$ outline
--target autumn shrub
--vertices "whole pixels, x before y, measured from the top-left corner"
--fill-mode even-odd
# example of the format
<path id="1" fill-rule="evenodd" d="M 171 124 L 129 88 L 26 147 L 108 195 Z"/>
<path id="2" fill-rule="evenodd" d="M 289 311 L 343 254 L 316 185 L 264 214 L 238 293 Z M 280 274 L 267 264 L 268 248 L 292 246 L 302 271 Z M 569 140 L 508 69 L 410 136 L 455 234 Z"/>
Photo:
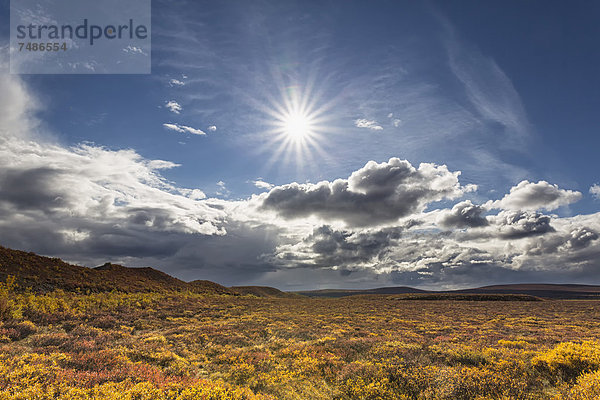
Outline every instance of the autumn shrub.
<path id="1" fill-rule="evenodd" d="M 5 320 L 9 318 L 11 309 L 8 298 L 8 295 L 1 292 L 0 293 L 0 320 Z"/>
<path id="2" fill-rule="evenodd" d="M 63 346 L 71 341 L 70 336 L 65 333 L 59 332 L 49 333 L 39 334 L 32 337 L 30 342 L 33 347 L 37 347 L 43 350 L 48 350 L 53 347 L 58 348 Z"/>
<path id="3" fill-rule="evenodd" d="M 34 333 L 37 332 L 37 328 L 35 324 L 31 321 L 27 321 L 19 322 L 14 321 L 10 322 L 5 322 L 0 329 L 0 336 L 3 335 L 7 337 L 12 341 L 20 340 L 25 338 Z"/>
<path id="4" fill-rule="evenodd" d="M 486 368 L 464 367 L 457 371 L 455 375 L 448 384 L 452 388 L 448 399 L 463 400 L 467 400 L 479 398 L 499 399 L 504 398 L 506 394 L 510 391 L 511 383 L 510 378 Z"/>
<path id="5" fill-rule="evenodd" d="M 98 328 L 105 329 L 110 329 L 115 327 L 119 324 L 117 320 L 114 316 L 109 314 L 110 315 L 102 315 L 95 318 L 90 322 L 91 325 Z"/>
<path id="6" fill-rule="evenodd" d="M 600 371 L 596 371 L 583 374 L 577 380 L 575 385 L 573 386 L 565 397 L 571 400 L 596 400 L 600 398 Z"/>
<path id="7" fill-rule="evenodd" d="M 560 343 L 553 348 L 539 355 L 532 360 L 534 366 L 551 379 L 561 379 L 572 383 L 580 374 L 595 371 L 600 368 L 600 343 L 591 341 L 585 341 L 581 343 L 568 342 Z"/>
<path id="8" fill-rule="evenodd" d="M 14 276 L 7 276 L 5 282 L 0 282 L 0 321 L 4 321 L 12 319 L 19 319 L 21 316 L 21 309 L 15 300 L 15 291 L 18 287 L 16 280 Z"/>
<path id="9" fill-rule="evenodd" d="M 64 362 L 63 366 L 70 368 L 83 371 L 94 371 L 111 370 L 124 367 L 130 362 L 127 357 L 114 350 L 100 350 L 102 351 L 82 353 L 72 355 Z"/>

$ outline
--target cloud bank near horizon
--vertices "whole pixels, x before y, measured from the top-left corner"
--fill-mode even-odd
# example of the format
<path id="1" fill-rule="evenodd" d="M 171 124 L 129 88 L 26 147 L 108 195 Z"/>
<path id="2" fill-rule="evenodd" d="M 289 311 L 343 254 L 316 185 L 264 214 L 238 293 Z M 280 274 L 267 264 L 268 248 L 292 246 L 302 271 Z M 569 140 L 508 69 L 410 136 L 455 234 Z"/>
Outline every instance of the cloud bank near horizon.
<path id="1" fill-rule="evenodd" d="M 2 245 L 39 252 L 92 266 L 110 260 L 134 266 L 150 265 L 185 279 L 210 279 L 227 284 L 270 284 L 287 290 L 324 286 L 362 287 L 401 284 L 425 287 L 457 287 L 520 281 L 594 281 L 600 266 L 600 213 L 562 217 L 550 213 L 580 200 L 584 194 L 544 181 L 520 181 L 501 198 L 475 202 L 477 185 L 460 183 L 460 171 L 450 171 L 446 166 L 423 162 L 418 166 L 396 157 L 383 162 L 369 161 L 346 177 L 315 183 L 289 183 L 275 186 L 257 179 L 258 193 L 247 199 L 229 200 L 210 198 L 199 188 L 183 188 L 163 177 L 163 171 L 179 166 L 169 161 L 147 159 L 132 149 L 112 150 L 90 143 L 68 147 L 55 142 L 35 118 L 35 98 L 18 78 L 1 75 L 0 91 L 7 94 L 0 101 L 0 224 Z"/>

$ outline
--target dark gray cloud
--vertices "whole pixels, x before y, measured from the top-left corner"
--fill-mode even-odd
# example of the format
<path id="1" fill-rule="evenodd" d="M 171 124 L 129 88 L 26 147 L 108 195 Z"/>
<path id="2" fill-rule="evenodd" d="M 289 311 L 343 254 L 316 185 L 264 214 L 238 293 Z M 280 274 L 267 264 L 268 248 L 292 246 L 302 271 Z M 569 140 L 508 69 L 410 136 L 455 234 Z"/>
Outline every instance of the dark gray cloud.
<path id="1" fill-rule="evenodd" d="M 496 215 L 495 222 L 499 230 L 499 236 L 503 239 L 516 239 L 545 234 L 551 232 L 555 231 L 551 224 L 551 217 L 542 214 L 525 211 L 504 211 Z"/>
<path id="2" fill-rule="evenodd" d="M 19 210 L 34 209 L 49 212 L 55 209 L 64 208 L 70 205 L 63 196 L 66 194 L 57 189 L 61 176 L 61 171 L 47 167 L 40 167 L 23 170 L 19 169 L 7 168 L 0 171 L 0 202 L 9 203 Z"/>
<path id="3" fill-rule="evenodd" d="M 462 228 L 487 226 L 489 224 L 488 220 L 484 217 L 486 211 L 484 207 L 472 204 L 472 202 L 468 200 L 456 204 L 449 212 L 444 213 L 439 222 L 442 227 L 449 228 Z"/>
<path id="4" fill-rule="evenodd" d="M 593 241 L 598 239 L 599 237 L 596 232 L 585 227 L 574 229 L 570 234 L 570 237 L 567 242 L 569 247 L 573 249 L 580 249 L 585 248 L 590 245 Z"/>
<path id="5" fill-rule="evenodd" d="M 354 232 L 337 230 L 325 225 L 314 230 L 313 234 L 306 238 L 305 242 L 310 243 L 311 249 L 316 256 L 315 261 L 317 265 L 330 267 L 333 266 L 354 266 L 361 265 L 374 259 L 379 259 L 383 257 L 386 249 L 390 247 L 392 243 L 398 240 L 401 236 L 402 228 L 387 228 L 379 230 L 370 231 Z"/>
<path id="6" fill-rule="evenodd" d="M 392 223 L 403 217 L 422 211 L 429 203 L 444 199 L 453 199 L 474 188 L 461 186 L 458 180 L 459 172 L 451 172 L 444 166 L 438 166 L 431 164 L 421 164 L 418 169 L 414 167 L 407 161 L 392 157 L 388 162 L 378 163 L 371 161 L 362 168 L 352 173 L 348 179 L 338 179 L 332 182 L 325 181 L 314 184 L 302 184 L 294 183 L 276 187 L 264 195 L 259 196 L 262 209 L 276 211 L 282 218 L 300 218 L 314 215 L 326 220 L 341 220 L 352 226 L 373 226 L 386 223 Z"/>
<path id="7" fill-rule="evenodd" d="M 587 248 L 592 245 L 594 241 L 598 239 L 599 235 L 592 229 L 585 227 L 580 227 L 564 232 L 559 232 L 549 235 L 545 235 L 529 242 L 525 249 L 526 255 L 539 256 L 560 253 L 564 254 L 569 253 L 573 253 Z"/>

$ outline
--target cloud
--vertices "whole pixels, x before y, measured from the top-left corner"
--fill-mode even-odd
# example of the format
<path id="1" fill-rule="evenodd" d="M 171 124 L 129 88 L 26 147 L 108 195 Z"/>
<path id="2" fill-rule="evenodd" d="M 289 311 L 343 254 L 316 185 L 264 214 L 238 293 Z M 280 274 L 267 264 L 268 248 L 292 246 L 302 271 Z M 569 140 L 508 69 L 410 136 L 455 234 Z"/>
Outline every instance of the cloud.
<path id="1" fill-rule="evenodd" d="M 216 185 L 217 185 L 218 188 L 216 192 L 216 195 L 220 196 L 227 197 L 231 194 L 231 191 L 226 187 L 226 183 L 222 181 L 218 181 Z"/>
<path id="2" fill-rule="evenodd" d="M 457 228 L 478 227 L 487 226 L 490 222 L 482 215 L 487 211 L 484 207 L 472 204 L 471 200 L 466 200 L 455 205 L 450 211 L 443 214 L 439 221 L 440 225 L 447 228 Z"/>
<path id="3" fill-rule="evenodd" d="M 524 180 L 517 185 L 511 188 L 509 194 L 505 195 L 503 199 L 488 203 L 490 207 L 509 210 L 539 210 L 543 209 L 549 211 L 578 201 L 582 196 L 580 192 L 568 190 L 559 189 L 557 185 L 553 185 L 545 181 L 541 181 L 534 183 Z"/>
<path id="4" fill-rule="evenodd" d="M 393 126 L 395 127 L 399 127 L 402 123 L 402 120 L 397 118 L 393 118 L 394 116 L 394 114 L 393 113 L 389 113 L 387 116 L 391 121 Z"/>
<path id="5" fill-rule="evenodd" d="M 186 196 L 201 197 L 201 191 L 182 190 L 167 181 L 160 175 L 160 171 L 176 167 L 175 163 L 159 160 L 148 160 L 131 150 L 114 151 L 91 145 L 79 145 L 71 148 L 12 139 L 1 139 L 0 184 L 0 209 L 8 213 L 12 212 L 22 217 L 32 217 L 40 214 L 63 223 L 70 218 L 85 218 L 96 221 L 121 221 L 124 227 L 129 224 L 142 225 L 149 229 L 208 234 L 222 234 L 219 221 L 223 215 L 211 207 L 194 201 Z"/>
<path id="6" fill-rule="evenodd" d="M 186 83 L 182 81 L 177 79 L 172 79 L 169 81 L 169 85 L 172 86 L 184 86 L 185 84 Z"/>
<path id="7" fill-rule="evenodd" d="M 591 186 L 589 190 L 590 194 L 592 194 L 596 199 L 600 199 L 600 185 L 596 184 L 595 184 Z"/>
<path id="8" fill-rule="evenodd" d="M 362 268 L 373 268 L 381 265 L 383 252 L 400 239 L 402 232 L 402 228 L 387 228 L 380 230 L 367 230 L 356 232 L 345 230 L 337 230 L 328 225 L 324 225 L 314 229 L 312 233 L 296 244 L 282 245 L 276 249 L 276 255 L 268 259 L 271 263 L 285 267 L 303 265 L 308 267 L 353 269 Z"/>
<path id="9" fill-rule="evenodd" d="M 166 129 L 181 133 L 188 133 L 196 135 L 206 135 L 206 133 L 199 129 L 183 125 L 180 125 L 176 123 L 164 123 L 163 125 Z"/>
<path id="10" fill-rule="evenodd" d="M 143 51 L 142 48 L 141 48 L 134 46 L 133 46 L 130 45 L 125 48 L 122 49 L 123 51 L 127 53 L 131 53 L 143 55 L 147 56 L 148 54 Z"/>
<path id="11" fill-rule="evenodd" d="M 574 230 L 570 232 L 570 236 L 566 243 L 569 248 L 574 249 L 582 249 L 588 247 L 593 241 L 598 239 L 599 235 L 594 231 L 586 227 L 582 227 Z"/>
<path id="12" fill-rule="evenodd" d="M 182 108 L 180 104 L 173 100 L 169 100 L 171 101 L 166 102 L 166 108 L 167 108 L 172 112 L 179 115 L 182 110 Z"/>
<path id="13" fill-rule="evenodd" d="M 477 228 L 478 234 L 470 237 L 457 232 L 443 232 L 405 225 L 393 227 L 384 227 L 339 229 L 328 225 L 319 226 L 301 239 L 278 245 L 274 252 L 264 257 L 264 261 L 283 270 L 301 269 L 320 270 L 337 271 L 345 286 L 357 279 L 353 286 L 365 287 L 361 280 L 372 282 L 379 286 L 405 284 L 436 288 L 464 287 L 503 282 L 513 282 L 538 280 L 562 282 L 592 274 L 599 265 L 597 261 L 600 251 L 596 229 L 600 222 L 600 216 L 596 214 L 580 218 L 553 218 L 537 213 L 504 211 L 498 216 L 489 216 L 489 225 Z M 330 286 L 336 286 L 334 276 L 329 274 Z M 550 225 L 553 220 L 557 228 Z"/>
<path id="14" fill-rule="evenodd" d="M 185 196 L 193 200 L 201 200 L 206 198 L 206 195 L 202 190 L 198 189 L 191 189 L 193 190 L 185 189 L 179 189 L 180 192 Z"/>
<path id="15" fill-rule="evenodd" d="M 447 167 L 422 163 L 417 170 L 407 161 L 392 157 L 388 162 L 378 163 L 370 161 L 362 168 L 352 173 L 348 179 L 338 179 L 332 182 L 324 181 L 314 184 L 303 184 L 293 183 L 273 188 L 268 193 L 260 195 L 261 209 L 274 211 L 283 218 L 301 218 L 313 215 L 325 220 L 340 220 L 350 225 L 365 226 L 396 222 L 399 218 L 420 212 L 431 202 L 459 197 L 466 192 L 474 190 L 475 186 L 461 186 L 458 180 L 459 172 L 449 172 Z"/>
<path id="16" fill-rule="evenodd" d="M 273 188 L 274 186 L 274 185 L 264 181 L 260 178 L 252 182 L 257 188 L 265 190 L 269 190 Z"/>
<path id="17" fill-rule="evenodd" d="M 550 225 L 551 219 L 550 217 L 542 214 L 525 211 L 503 211 L 494 218 L 495 222 L 499 229 L 500 237 L 504 239 L 516 239 L 545 234 L 551 232 L 555 232 L 554 228 Z"/>
<path id="18" fill-rule="evenodd" d="M 530 136 L 530 124 L 521 99 L 510 79 L 492 58 L 486 56 L 476 49 L 469 49 L 465 44 L 461 43 L 455 29 L 446 18 L 438 15 L 446 31 L 445 35 L 449 66 L 456 77 L 464 86 L 468 99 L 481 120 L 485 123 L 497 124 L 503 128 L 505 135 L 502 135 L 507 145 L 517 148 L 524 145 Z"/>
<path id="19" fill-rule="evenodd" d="M 363 119 L 356 119 L 354 122 L 355 126 L 359 128 L 366 128 L 372 130 L 383 130 L 383 127 L 378 124 L 377 121 L 373 120 Z"/>
<path id="20" fill-rule="evenodd" d="M 0 96 L 0 136 L 27 137 L 33 136 L 32 133 L 38 127 L 39 123 L 35 115 L 39 109 L 40 105 L 36 99 L 30 94 L 26 86 L 19 80 L 14 79 L 9 75 L 0 73 L 0 92 L 3 96 Z M 2 65 L 2 60 L 0 57 L 0 65 Z"/>
<path id="21" fill-rule="evenodd" d="M 155 266 L 162 266 L 164 258 L 175 257 L 180 248 L 188 241 L 201 241 L 201 236 L 226 235 L 226 213 L 215 206 L 213 199 L 197 200 L 203 197 L 201 191 L 177 188 L 160 176 L 161 170 L 177 167 L 173 163 L 145 159 L 131 150 L 112 151 L 97 146 L 83 145 L 67 148 L 61 146 L 2 138 L 0 148 L 0 227 L 3 245 L 27 249 L 88 264 L 108 259 L 126 261 L 134 266 L 156 256 Z"/>

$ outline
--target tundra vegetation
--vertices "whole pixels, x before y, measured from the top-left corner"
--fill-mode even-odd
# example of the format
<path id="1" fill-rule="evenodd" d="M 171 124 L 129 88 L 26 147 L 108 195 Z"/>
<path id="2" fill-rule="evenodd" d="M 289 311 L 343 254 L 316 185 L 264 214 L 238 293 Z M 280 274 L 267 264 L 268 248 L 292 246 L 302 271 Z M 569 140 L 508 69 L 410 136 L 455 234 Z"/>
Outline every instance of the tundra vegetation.
<path id="1" fill-rule="evenodd" d="M 0 399 L 379 399 L 595 399 L 600 397 L 600 303 L 594 300 L 510 301 L 397 300 L 403 296 L 355 296 L 342 298 L 262 297 L 243 295 L 195 293 L 190 291 L 118 292 L 65 291 L 58 289 L 43 293 L 20 288 L 10 276 L 0 287 Z"/>

